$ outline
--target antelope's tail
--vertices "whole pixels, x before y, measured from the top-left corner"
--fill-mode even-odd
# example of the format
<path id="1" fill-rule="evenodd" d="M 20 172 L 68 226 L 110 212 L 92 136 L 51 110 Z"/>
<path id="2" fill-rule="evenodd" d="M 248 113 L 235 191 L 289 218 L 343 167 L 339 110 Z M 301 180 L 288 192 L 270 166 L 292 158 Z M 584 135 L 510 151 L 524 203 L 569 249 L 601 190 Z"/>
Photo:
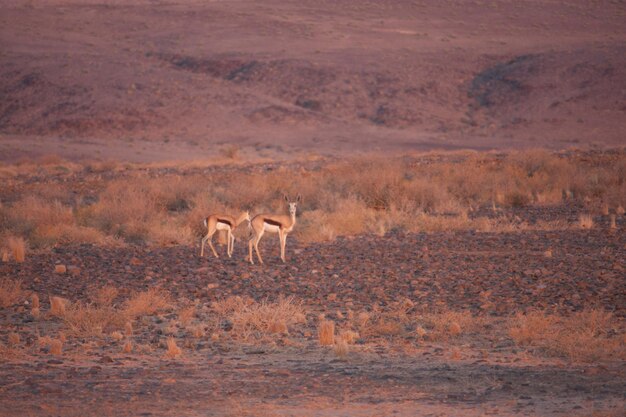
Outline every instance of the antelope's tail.
<path id="1" fill-rule="evenodd" d="M 205 228 L 208 227 L 208 224 L 206 216 L 203 220 L 203 224 Z"/>

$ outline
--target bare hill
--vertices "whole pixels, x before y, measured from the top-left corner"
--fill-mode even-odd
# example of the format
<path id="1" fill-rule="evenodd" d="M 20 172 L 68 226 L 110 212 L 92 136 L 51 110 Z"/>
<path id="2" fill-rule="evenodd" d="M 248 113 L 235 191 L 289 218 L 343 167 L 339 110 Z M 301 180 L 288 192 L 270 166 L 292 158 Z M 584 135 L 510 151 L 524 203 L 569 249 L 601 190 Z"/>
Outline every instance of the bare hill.
<path id="1" fill-rule="evenodd" d="M 573 145 L 617 145 L 624 144 L 626 100 L 625 8 L 622 2 L 480 1 L 327 1 L 205 2 L 115 1 L 58 1 L 14 1 L 5 3 L 0 20 L 0 149 L 5 160 L 24 154 L 52 153 L 68 154 L 90 143 L 104 143 L 99 155 L 132 158 L 119 147 L 131 140 L 164 145 L 162 152 L 145 158 L 193 157 L 223 142 L 257 147 L 271 145 L 317 151 L 348 150 L 453 148 L 562 147 Z"/>

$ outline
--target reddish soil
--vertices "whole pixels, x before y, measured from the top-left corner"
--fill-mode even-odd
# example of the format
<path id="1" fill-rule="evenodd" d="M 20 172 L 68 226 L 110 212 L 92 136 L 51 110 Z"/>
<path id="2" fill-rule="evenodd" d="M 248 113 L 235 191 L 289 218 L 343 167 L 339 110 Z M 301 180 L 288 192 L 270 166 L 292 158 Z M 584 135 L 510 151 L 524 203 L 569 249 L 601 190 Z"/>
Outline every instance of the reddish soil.
<path id="1" fill-rule="evenodd" d="M 537 308 L 566 314 L 591 306 L 609 310 L 622 317 L 626 314 L 625 280 L 626 234 L 612 233 L 602 225 L 591 231 L 480 233 L 389 234 L 383 237 L 367 236 L 302 247 L 295 238 L 288 241 L 288 264 L 279 263 L 277 242 L 267 239 L 262 244 L 266 266 L 250 265 L 244 260 L 244 245 L 238 240 L 233 259 L 198 258 L 198 247 L 108 249 L 90 246 L 60 247 L 49 253 L 32 254 L 24 264 L 0 264 L 0 275 L 22 279 L 25 289 L 74 299 L 88 299 L 93 289 L 106 284 L 120 287 L 124 293 L 159 286 L 178 298 L 198 299 L 203 306 L 231 295 L 249 296 L 258 301 L 291 294 L 304 302 L 308 324 L 290 333 L 291 344 L 282 339 L 272 344 L 242 344 L 193 338 L 181 360 L 163 360 L 161 343 L 167 337 L 159 331 L 163 322 L 176 315 L 157 316 L 137 324 L 134 342 L 155 348 L 154 354 L 122 354 L 118 343 L 107 337 L 93 349 L 80 349 L 81 339 L 72 338 L 65 349 L 70 352 L 60 357 L 47 354 L 46 348 L 30 360 L 5 363 L 0 369 L 0 415 L 344 415 L 560 415 L 587 416 L 600 409 L 605 415 L 618 415 L 623 411 L 626 370 L 623 363 L 577 365 L 554 359 L 531 357 L 496 333 L 465 343 L 415 341 L 413 327 L 393 342 L 367 343 L 343 359 L 318 344 L 314 329 L 318 312 L 341 324 L 337 311 L 390 310 L 405 296 L 415 301 L 415 310 L 426 312 L 444 308 L 497 317 Z M 12 328 L 31 329 L 22 335 L 26 343 L 33 343 L 34 327 L 46 332 L 46 325 L 35 322 L 16 307 L 2 311 L 1 321 Z M 59 262 L 80 268 L 74 276 L 54 274 L 54 265 Z M 545 249 L 552 248 L 552 257 L 544 256 Z M 180 340 L 190 339 L 180 328 Z M 47 300 L 42 300 L 42 310 L 48 310 Z"/>

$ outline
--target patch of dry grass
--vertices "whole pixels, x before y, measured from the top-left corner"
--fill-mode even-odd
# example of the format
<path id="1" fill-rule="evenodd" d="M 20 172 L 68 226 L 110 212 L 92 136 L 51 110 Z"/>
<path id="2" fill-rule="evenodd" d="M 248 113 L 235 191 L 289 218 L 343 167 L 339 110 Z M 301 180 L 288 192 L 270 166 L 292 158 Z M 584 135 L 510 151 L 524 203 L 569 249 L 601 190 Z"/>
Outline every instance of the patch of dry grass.
<path id="1" fill-rule="evenodd" d="M 50 353 L 54 355 L 58 356 L 62 355 L 63 349 L 63 341 L 59 339 L 52 339 L 50 343 Z"/>
<path id="2" fill-rule="evenodd" d="M 118 295 L 119 291 L 116 287 L 110 286 L 103 286 L 105 287 L 98 288 L 95 292 L 92 297 L 92 301 L 97 305 L 102 307 L 111 306 L 113 302 Z"/>
<path id="3" fill-rule="evenodd" d="M 318 330 L 318 340 L 321 346 L 329 346 L 335 344 L 335 323 L 330 320 L 323 320 L 319 323 Z"/>
<path id="4" fill-rule="evenodd" d="M 472 315 L 469 311 L 441 311 L 443 312 L 428 313 L 420 315 L 417 319 L 418 323 L 418 327 L 423 329 L 421 336 L 428 336 L 429 340 L 438 341 L 445 341 L 451 338 L 457 337 L 463 334 L 480 332 L 484 324 L 484 319 L 480 317 Z"/>
<path id="5" fill-rule="evenodd" d="M 13 258 L 16 262 L 21 263 L 25 261 L 26 245 L 25 240 L 21 237 L 12 237 L 7 238 L 7 245 L 11 254 Z"/>
<path id="6" fill-rule="evenodd" d="M 564 357 L 577 362 L 591 362 L 615 359 L 626 360 L 626 348 L 624 344 L 624 332 L 623 323 L 613 317 L 610 313 L 600 310 L 586 310 L 574 314 L 570 317 L 565 317 L 548 314 L 541 312 L 532 312 L 525 314 L 519 314 L 512 320 L 509 330 L 510 336 L 518 345 L 526 347 L 536 353 L 551 356 Z"/>
<path id="7" fill-rule="evenodd" d="M 122 349 L 122 352 L 125 353 L 131 353 L 133 349 L 133 345 L 132 341 L 128 340 L 129 341 L 126 341 Z"/>
<path id="8" fill-rule="evenodd" d="M 22 290 L 21 286 L 21 282 L 17 280 L 13 280 L 6 278 L 2 278 L 4 279 L 0 279 L 0 307 L 5 308 L 9 307 L 16 304 L 22 303 L 26 297 L 26 293 Z"/>
<path id="9" fill-rule="evenodd" d="M 506 231 L 532 227 L 569 228 L 565 221 L 531 226 L 504 217 L 509 208 L 563 204 L 572 199 L 593 207 L 618 207 L 616 214 L 623 215 L 622 201 L 625 190 L 624 171 L 626 152 L 560 155 L 542 150 L 531 150 L 503 155 L 471 152 L 416 155 L 408 157 L 361 157 L 336 163 L 324 162 L 319 170 L 310 171 L 302 167 L 284 167 L 271 171 L 250 173 L 235 171 L 216 172 L 209 178 L 183 167 L 172 173 L 151 176 L 150 166 L 132 166 L 120 172 L 120 177 L 104 183 L 95 195 L 73 197 L 62 187 L 32 188 L 17 200 L 0 208 L 0 235 L 25 237 L 33 248 L 61 242 L 89 242 L 101 244 L 116 244 L 123 242 L 163 245 L 195 243 L 202 232 L 201 219 L 211 211 L 233 211 L 248 208 L 255 212 L 267 211 L 285 212 L 281 193 L 299 191 L 303 197 L 298 224 L 294 232 L 301 241 L 330 241 L 337 236 L 370 233 L 381 235 L 396 229 L 415 231 L 473 230 L 482 231 Z M 500 216 L 488 217 L 473 209 L 490 207 Z"/>
<path id="10" fill-rule="evenodd" d="M 37 293 L 32 293 L 30 299 L 31 297 L 31 308 L 34 309 L 39 309 L 40 307 L 40 301 L 39 297 Z"/>
<path id="11" fill-rule="evenodd" d="M 56 296 L 50 296 L 50 312 L 49 310 L 50 315 L 62 318 L 66 315 L 66 307 L 69 303 L 69 300 Z"/>
<path id="12" fill-rule="evenodd" d="M 165 357 L 172 359 L 176 358 L 182 354 L 182 352 L 181 348 L 177 346 L 175 339 L 173 337 L 169 337 L 166 342 L 167 349 L 165 355 Z"/>
<path id="13" fill-rule="evenodd" d="M 0 363 L 14 360 L 22 358 L 24 354 L 23 350 L 19 347 L 15 346 L 8 346 L 1 342 L 0 343 Z"/>
<path id="14" fill-rule="evenodd" d="M 593 228 L 594 224 L 593 216 L 590 214 L 581 214 L 579 217 L 579 227 L 582 229 L 589 229 Z"/>
<path id="15" fill-rule="evenodd" d="M 234 338 L 245 341 L 265 340 L 272 334 L 288 334 L 290 326 L 299 323 L 303 320 L 304 315 L 301 303 L 297 302 L 291 297 L 286 298 L 281 296 L 275 302 L 265 301 L 258 303 L 253 300 L 239 297 L 230 297 L 220 302 L 214 302 L 211 307 L 217 314 L 221 321 L 227 320 L 232 326 L 231 334 Z"/>
<path id="16" fill-rule="evenodd" d="M 85 337 L 99 337 L 104 333 L 122 328 L 126 321 L 126 316 L 121 312 L 116 310 L 109 306 L 96 306 L 77 302 L 79 303 L 69 303 L 66 307 L 65 312 L 62 317 L 65 323 L 73 334 Z"/>
<path id="17" fill-rule="evenodd" d="M 172 304 L 169 295 L 163 290 L 156 288 L 152 288 L 142 292 L 137 293 L 127 300 L 123 309 L 123 314 L 128 318 L 133 319 L 145 315 L 151 315 L 163 310 L 170 308 Z"/>
<path id="18" fill-rule="evenodd" d="M 190 323 L 193 318 L 195 314 L 195 310 L 196 310 L 195 306 L 185 306 L 187 307 L 183 307 L 178 310 L 178 316 L 179 320 L 182 325 L 186 326 Z"/>
<path id="19" fill-rule="evenodd" d="M 21 339 L 19 334 L 15 332 L 10 332 L 7 339 L 8 341 L 8 345 L 12 347 L 19 345 Z"/>

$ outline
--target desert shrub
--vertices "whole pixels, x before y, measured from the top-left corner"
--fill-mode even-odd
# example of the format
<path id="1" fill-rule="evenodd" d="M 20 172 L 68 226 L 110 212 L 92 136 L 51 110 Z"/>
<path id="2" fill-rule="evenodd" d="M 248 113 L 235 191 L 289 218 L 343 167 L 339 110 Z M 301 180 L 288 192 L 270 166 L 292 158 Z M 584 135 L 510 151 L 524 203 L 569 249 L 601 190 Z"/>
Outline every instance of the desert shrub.
<path id="1" fill-rule="evenodd" d="M 82 242 L 103 244 L 132 243 L 161 245 L 178 244 L 195 244 L 203 233 L 202 218 L 212 212 L 221 211 L 234 215 L 247 208 L 254 214 L 265 212 L 286 213 L 283 192 L 292 197 L 299 193 L 303 198 L 299 211 L 299 223 L 293 233 L 305 241 L 333 240 L 336 236 L 366 233 L 383 234 L 393 229 L 434 231 L 466 229 L 481 230 L 508 230 L 516 225 L 509 222 L 467 216 L 477 208 L 491 207 L 495 209 L 561 203 L 563 199 L 581 201 L 591 208 L 604 201 L 611 207 L 619 207 L 626 192 L 626 153 L 595 154 L 590 157 L 573 155 L 563 156 L 539 150 L 502 154 L 469 152 L 405 157 L 361 157 L 338 162 L 323 162 L 313 169 L 286 165 L 270 169 L 239 170 L 235 169 L 212 170 L 210 175 L 193 173 L 196 166 L 183 167 L 170 164 L 173 173 L 150 171 L 150 166 L 132 167 L 119 172 L 121 177 L 104 184 L 93 196 L 75 196 L 58 184 L 47 187 L 32 186 L 17 200 L 0 205 L 0 235 L 25 237 L 33 248 L 59 243 Z M 14 168 L 32 175 L 36 167 L 27 164 Z"/>
<path id="2" fill-rule="evenodd" d="M 537 354 L 551 356 L 564 357 L 573 361 L 588 362 L 617 359 L 622 360 L 626 359 L 626 349 L 623 343 L 624 332 L 623 323 L 612 316 L 612 314 L 601 310 L 587 310 L 573 314 L 568 318 L 539 312 L 532 312 L 525 314 L 519 314 L 512 320 L 509 330 L 509 334 L 515 343 L 528 348 Z"/>
<path id="3" fill-rule="evenodd" d="M 244 341 L 263 341 L 270 335 L 277 333 L 287 333 L 290 326 L 300 322 L 304 316 L 301 304 L 290 297 L 285 298 L 281 296 L 275 302 L 265 301 L 258 303 L 253 300 L 239 297 L 230 297 L 220 302 L 212 302 L 212 308 L 222 320 L 228 320 L 232 325 L 231 335 L 237 339 Z"/>
<path id="4" fill-rule="evenodd" d="M 171 307 L 171 303 L 169 295 L 162 290 L 157 288 L 152 288 L 145 291 L 136 293 L 124 303 L 123 313 L 127 318 L 132 319 L 145 315 L 151 315 Z"/>
<path id="5" fill-rule="evenodd" d="M 21 286 L 21 282 L 16 280 L 11 280 L 7 278 L 2 278 L 4 279 L 0 279 L 0 307 L 5 308 L 9 307 L 16 304 L 23 302 L 26 297 L 26 293 L 22 290 Z"/>
<path id="6" fill-rule="evenodd" d="M 123 327 L 126 321 L 125 315 L 109 306 L 96 306 L 79 302 L 77 303 L 70 303 L 65 308 L 65 312 L 62 317 L 64 322 L 75 335 L 79 335 L 85 337 L 101 336 L 103 334 Z"/>
<path id="7" fill-rule="evenodd" d="M 479 317 L 475 316 L 469 311 L 451 311 L 447 310 L 445 311 L 421 314 L 417 319 L 418 325 L 424 329 L 430 340 L 447 340 L 468 333 L 473 333 L 478 331 L 483 327 L 483 322 Z"/>
<path id="8" fill-rule="evenodd" d="M 12 256 L 14 261 L 21 263 L 25 261 L 26 243 L 22 237 L 10 236 L 7 240 L 6 244 L 8 248 L 9 252 Z"/>
<path id="9" fill-rule="evenodd" d="M 320 345 L 324 346 L 333 345 L 335 342 L 335 323 L 330 320 L 322 320 L 318 327 L 318 340 Z"/>

